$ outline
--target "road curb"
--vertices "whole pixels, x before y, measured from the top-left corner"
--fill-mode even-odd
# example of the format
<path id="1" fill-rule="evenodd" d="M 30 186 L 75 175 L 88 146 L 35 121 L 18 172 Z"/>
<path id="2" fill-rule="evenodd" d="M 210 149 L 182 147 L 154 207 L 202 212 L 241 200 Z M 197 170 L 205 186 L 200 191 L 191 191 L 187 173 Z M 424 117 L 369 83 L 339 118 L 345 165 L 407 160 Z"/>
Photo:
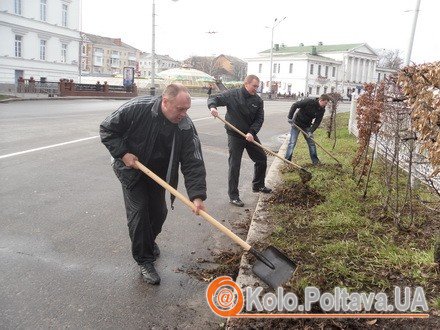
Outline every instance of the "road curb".
<path id="1" fill-rule="evenodd" d="M 251 222 L 247 237 L 246 242 L 252 246 L 265 240 L 273 231 L 274 227 L 266 220 L 268 200 L 272 195 L 260 194 Z M 253 275 L 249 261 L 250 254 L 244 253 L 241 259 L 239 269 L 239 273 L 235 282 L 240 288 L 260 286 L 267 288 L 269 287 L 257 277 Z M 284 163 L 281 159 L 275 157 L 266 176 L 266 183 L 268 187 L 274 188 L 279 185 L 282 181 L 280 170 Z M 288 134 L 278 152 L 279 156 L 284 157 L 285 151 L 287 147 L 288 139 Z M 233 319 L 229 318 L 228 317 L 227 326 L 232 325 Z"/>
<path id="2" fill-rule="evenodd" d="M 252 246 L 268 237 L 273 231 L 273 226 L 266 221 L 267 211 L 267 201 L 271 196 L 271 194 L 268 195 L 264 194 L 260 194 L 251 222 L 247 237 L 246 242 Z M 251 286 L 256 284 L 266 286 L 260 279 L 253 275 L 249 261 L 249 254 L 244 254 L 241 259 L 239 273 L 237 277 L 236 282 L 240 287 Z M 280 173 L 280 168 L 284 163 L 280 158 L 275 157 L 266 176 L 266 185 L 273 188 L 279 185 L 282 181 Z M 284 156 L 288 140 L 286 138 L 279 150 L 277 154 L 284 158 Z"/>
<path id="3" fill-rule="evenodd" d="M 41 101 L 48 100 L 52 101 L 53 100 L 129 100 L 133 98 L 131 97 L 46 97 L 24 98 L 20 98 L 16 97 L 18 98 L 10 98 L 2 100 L 0 100 L 0 103 L 6 103 L 24 101 Z"/>

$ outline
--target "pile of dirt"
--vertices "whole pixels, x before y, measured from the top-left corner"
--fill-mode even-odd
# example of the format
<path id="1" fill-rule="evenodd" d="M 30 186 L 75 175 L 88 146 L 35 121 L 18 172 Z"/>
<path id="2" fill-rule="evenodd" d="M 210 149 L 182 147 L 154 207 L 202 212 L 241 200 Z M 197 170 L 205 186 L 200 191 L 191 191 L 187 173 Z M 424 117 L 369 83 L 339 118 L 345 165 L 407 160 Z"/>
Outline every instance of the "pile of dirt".
<path id="1" fill-rule="evenodd" d="M 203 260 L 198 260 L 199 264 L 205 264 L 202 266 L 195 266 L 188 269 L 185 272 L 201 281 L 209 282 L 217 277 L 222 276 L 230 276 L 234 281 L 238 275 L 240 262 L 242 254 L 242 251 L 236 252 L 228 250 L 230 251 L 222 251 L 215 256 L 213 261 L 202 259 Z"/>
<path id="2" fill-rule="evenodd" d="M 325 196 L 322 195 L 308 185 L 301 183 L 293 183 L 291 187 L 283 188 L 274 192 L 272 196 L 268 201 L 273 204 L 286 204 L 293 207 L 307 209 L 313 207 L 322 203 L 325 201 Z"/>

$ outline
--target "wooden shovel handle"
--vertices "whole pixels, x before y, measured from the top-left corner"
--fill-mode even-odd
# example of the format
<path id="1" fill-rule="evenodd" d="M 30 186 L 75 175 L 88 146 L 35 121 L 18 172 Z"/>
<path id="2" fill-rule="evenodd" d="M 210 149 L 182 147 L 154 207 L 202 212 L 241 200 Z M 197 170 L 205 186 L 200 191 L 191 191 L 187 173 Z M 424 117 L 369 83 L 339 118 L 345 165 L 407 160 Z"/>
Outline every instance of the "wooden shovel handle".
<path id="1" fill-rule="evenodd" d="M 175 189 L 165 181 L 154 173 L 141 163 L 139 161 L 135 161 L 138 168 L 157 183 L 168 191 L 182 202 L 188 206 L 191 210 L 195 211 L 196 207 L 191 201 L 182 194 Z M 199 210 L 198 214 L 202 217 L 242 247 L 245 251 L 249 251 L 252 247 L 226 227 L 220 223 L 214 218 L 204 211 L 203 210 Z"/>
<path id="2" fill-rule="evenodd" d="M 280 156 L 276 153 L 269 149 L 265 147 L 259 143 L 255 141 L 253 141 L 253 143 L 260 147 L 273 156 L 274 156 L 280 159 L 286 163 L 295 167 L 298 169 L 303 170 L 307 172 L 304 168 Z M 219 116 L 215 117 L 218 118 L 220 120 L 229 127 L 239 134 L 245 138 L 246 138 L 246 135 L 230 123 Z"/>

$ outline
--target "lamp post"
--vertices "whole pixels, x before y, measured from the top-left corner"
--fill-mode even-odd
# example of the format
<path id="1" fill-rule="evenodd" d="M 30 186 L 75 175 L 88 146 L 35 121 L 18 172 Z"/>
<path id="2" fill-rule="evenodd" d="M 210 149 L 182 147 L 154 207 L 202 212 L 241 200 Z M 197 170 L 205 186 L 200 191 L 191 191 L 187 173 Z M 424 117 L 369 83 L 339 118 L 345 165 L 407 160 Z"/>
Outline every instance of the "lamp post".
<path id="1" fill-rule="evenodd" d="M 272 94 L 272 82 L 273 74 L 272 76 L 273 70 L 273 41 L 274 31 L 275 27 L 279 25 L 282 21 L 286 19 L 288 17 L 284 17 L 280 20 L 279 21 L 276 17 L 274 20 L 271 31 L 271 39 L 270 58 L 270 69 L 269 80 L 270 78 L 269 85 L 269 98 L 271 98 Z"/>
<path id="2" fill-rule="evenodd" d="M 416 7 L 414 14 L 413 22 L 410 39 L 408 47 L 407 55 L 406 57 L 405 64 L 407 67 L 410 63 L 411 56 L 414 38 L 417 22 L 420 5 L 421 0 L 417 0 Z"/>
<path id="3" fill-rule="evenodd" d="M 155 94 L 155 2 L 156 1 L 152 0 L 152 41 L 151 62 L 151 80 L 150 95 L 154 96 Z"/>
<path id="4" fill-rule="evenodd" d="M 155 0 L 152 0 L 152 41 L 151 62 L 151 80 L 150 95 L 154 96 L 155 94 L 155 56 L 155 6 Z M 172 1 L 176 2 L 179 0 L 173 0 Z"/>

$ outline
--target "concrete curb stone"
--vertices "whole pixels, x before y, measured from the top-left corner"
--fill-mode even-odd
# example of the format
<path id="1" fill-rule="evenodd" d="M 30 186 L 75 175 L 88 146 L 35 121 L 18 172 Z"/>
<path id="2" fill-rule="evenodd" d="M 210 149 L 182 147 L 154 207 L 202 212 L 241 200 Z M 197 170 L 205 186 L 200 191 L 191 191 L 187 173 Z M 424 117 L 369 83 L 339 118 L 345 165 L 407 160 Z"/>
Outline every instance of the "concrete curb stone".
<path id="1" fill-rule="evenodd" d="M 252 246 L 264 241 L 273 231 L 274 227 L 266 220 L 267 214 L 267 201 L 271 195 L 260 194 L 251 222 L 247 237 L 246 242 Z M 260 286 L 267 288 L 269 287 L 261 281 L 258 277 L 254 276 L 251 269 L 252 265 L 249 263 L 250 255 L 246 253 L 242 256 L 239 268 L 239 273 L 235 282 L 240 288 Z M 266 176 L 266 183 L 269 188 L 274 188 L 283 182 L 282 181 L 280 170 L 284 163 L 281 159 L 275 157 Z M 279 156 L 284 157 L 288 141 L 288 134 L 278 152 Z M 227 327 L 232 326 L 235 319 L 228 318 Z"/>

